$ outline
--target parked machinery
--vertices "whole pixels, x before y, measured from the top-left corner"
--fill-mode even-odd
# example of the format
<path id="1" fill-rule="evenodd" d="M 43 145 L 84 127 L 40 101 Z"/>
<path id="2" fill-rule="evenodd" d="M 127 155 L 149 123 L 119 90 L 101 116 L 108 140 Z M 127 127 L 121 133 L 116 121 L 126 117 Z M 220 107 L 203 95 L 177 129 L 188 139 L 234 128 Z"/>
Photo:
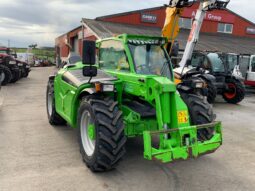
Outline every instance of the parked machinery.
<path id="1" fill-rule="evenodd" d="M 195 52 L 192 57 L 191 66 L 195 68 L 201 68 L 203 69 L 216 78 L 216 83 L 214 84 L 217 89 L 217 93 L 222 95 L 226 102 L 236 104 L 240 102 L 244 99 L 245 93 L 245 88 L 243 83 L 243 79 L 239 71 L 238 62 L 238 55 L 234 54 L 228 54 L 217 52 Z"/>
<path id="2" fill-rule="evenodd" d="M 239 68 L 240 72 L 242 75 L 243 76 L 245 85 L 255 87 L 255 55 L 240 55 L 239 58 Z"/>
<path id="3" fill-rule="evenodd" d="M 9 48 L 5 47 L 0 47 L 0 67 L 1 67 L 3 71 L 2 80 L 2 85 L 5 85 L 9 83 L 14 83 L 23 77 L 28 77 L 29 74 L 31 70 L 30 67 L 30 65 L 25 62 L 22 61 L 17 59 L 17 55 L 15 51 Z"/>
<path id="4" fill-rule="evenodd" d="M 21 60 L 17 58 L 17 54 L 14 50 L 10 49 L 9 48 L 8 54 L 12 56 L 15 60 L 16 61 L 20 71 L 20 77 L 24 77 L 26 78 L 28 77 L 31 70 L 31 68 L 29 64 L 28 63 Z"/>
<path id="5" fill-rule="evenodd" d="M 175 75 L 176 83 L 184 83 L 187 85 L 193 80 L 198 80 L 202 81 L 207 85 L 200 88 L 201 91 L 197 91 L 194 87 L 189 86 L 189 92 L 196 93 L 207 97 L 208 102 L 212 103 L 217 95 L 216 88 L 214 85 L 215 79 L 212 75 L 206 74 L 203 70 L 197 69 L 199 70 L 193 69 L 195 68 L 189 69 L 187 67 L 191 60 L 192 54 L 196 45 L 198 41 L 201 27 L 206 14 L 206 12 L 217 9 L 225 9 L 229 2 L 229 0 L 225 1 L 211 0 L 201 0 L 195 17 L 185 50 L 183 55 L 179 63 L 178 62 L 178 67 L 174 69 Z M 195 1 L 181 0 L 171 0 L 166 10 L 166 15 L 165 24 L 162 31 L 162 36 L 169 38 L 166 46 L 167 50 L 171 56 L 177 56 L 178 50 L 175 45 L 176 39 L 179 33 L 179 29 L 178 22 L 179 18 L 183 11 L 185 7 L 191 6 Z"/>
<path id="6" fill-rule="evenodd" d="M 6 53 L 5 50 L 1 50 L 1 47 L 0 49 L 0 68 L 1 68 L 3 72 L 2 79 L 2 85 L 6 85 L 11 82 L 11 83 L 15 83 L 16 81 L 20 79 L 20 71 L 18 66 L 17 63 L 14 58 Z"/>

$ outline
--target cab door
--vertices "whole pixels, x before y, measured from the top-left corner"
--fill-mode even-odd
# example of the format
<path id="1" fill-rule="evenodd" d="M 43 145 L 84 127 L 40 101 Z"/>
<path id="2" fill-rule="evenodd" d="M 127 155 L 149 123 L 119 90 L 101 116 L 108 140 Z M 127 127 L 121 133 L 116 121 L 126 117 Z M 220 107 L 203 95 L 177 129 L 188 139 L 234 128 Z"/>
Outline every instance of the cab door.
<path id="1" fill-rule="evenodd" d="M 249 68 L 247 75 L 247 81 L 251 83 L 253 83 L 254 87 L 255 85 L 255 55 L 251 56 Z"/>
<path id="2" fill-rule="evenodd" d="M 245 80 L 247 80 L 247 74 L 249 70 L 250 60 L 250 55 L 241 55 L 239 58 L 239 68 L 241 73 Z"/>

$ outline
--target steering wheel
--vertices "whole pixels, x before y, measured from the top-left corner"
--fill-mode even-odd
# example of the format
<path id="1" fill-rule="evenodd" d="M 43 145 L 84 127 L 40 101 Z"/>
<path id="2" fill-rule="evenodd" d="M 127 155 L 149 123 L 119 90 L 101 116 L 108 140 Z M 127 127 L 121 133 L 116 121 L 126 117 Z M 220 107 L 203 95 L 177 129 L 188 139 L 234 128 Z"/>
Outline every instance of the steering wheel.
<path id="1" fill-rule="evenodd" d="M 141 65 L 140 65 L 136 67 L 136 71 L 139 70 L 141 71 L 138 73 L 142 73 L 145 74 L 150 72 L 150 69 L 147 64 L 143 64 Z"/>

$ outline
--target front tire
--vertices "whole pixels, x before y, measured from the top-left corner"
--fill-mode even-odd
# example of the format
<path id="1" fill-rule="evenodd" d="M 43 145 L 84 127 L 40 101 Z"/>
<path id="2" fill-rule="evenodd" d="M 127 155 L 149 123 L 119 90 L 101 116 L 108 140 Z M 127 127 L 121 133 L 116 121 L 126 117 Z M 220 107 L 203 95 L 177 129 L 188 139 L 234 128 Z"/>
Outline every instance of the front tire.
<path id="1" fill-rule="evenodd" d="M 12 70 L 12 78 L 10 82 L 13 83 L 17 82 L 21 77 L 21 73 L 19 69 L 20 68 L 14 68 L 16 69 Z"/>
<path id="2" fill-rule="evenodd" d="M 80 150 L 83 160 L 91 171 L 96 172 L 109 170 L 115 167 L 118 163 L 125 153 L 125 146 L 126 138 L 124 134 L 124 126 L 123 122 L 122 113 L 118 108 L 118 104 L 114 100 L 110 98 L 96 97 L 85 97 L 81 102 L 78 112 L 78 118 L 77 122 L 79 130 L 78 133 L 78 141 L 80 146 Z"/>
<path id="3" fill-rule="evenodd" d="M 55 103 L 54 86 L 54 82 L 53 80 L 49 80 L 47 88 L 46 97 L 46 103 L 48 119 L 50 124 L 53 125 L 65 125 L 66 123 L 66 121 L 56 112 Z"/>
<path id="4" fill-rule="evenodd" d="M 217 89 L 213 83 L 208 81 L 207 82 L 208 93 L 207 98 L 208 103 L 213 104 L 215 101 L 217 94 Z"/>
<path id="5" fill-rule="evenodd" d="M 229 89 L 229 91 L 225 91 L 222 96 L 225 101 L 232 104 L 236 104 L 240 102 L 244 99 L 245 95 L 245 88 L 243 84 L 238 80 L 230 78 L 226 80 L 226 83 Z"/>
<path id="6" fill-rule="evenodd" d="M 191 125 L 199 125 L 211 123 L 214 121 L 215 117 L 214 113 L 213 115 L 213 110 L 211 105 L 206 101 L 208 100 L 203 99 L 203 97 L 193 94 L 181 93 L 181 96 L 183 100 L 186 104 L 189 110 L 190 119 L 191 121 Z M 198 141 L 199 141 L 203 142 L 211 139 L 214 133 L 214 130 L 210 128 L 205 128 L 207 129 L 199 129 L 197 133 Z"/>
<path id="7" fill-rule="evenodd" d="M 25 72 L 23 76 L 25 78 L 27 78 L 29 75 L 29 71 L 27 70 L 25 70 Z"/>

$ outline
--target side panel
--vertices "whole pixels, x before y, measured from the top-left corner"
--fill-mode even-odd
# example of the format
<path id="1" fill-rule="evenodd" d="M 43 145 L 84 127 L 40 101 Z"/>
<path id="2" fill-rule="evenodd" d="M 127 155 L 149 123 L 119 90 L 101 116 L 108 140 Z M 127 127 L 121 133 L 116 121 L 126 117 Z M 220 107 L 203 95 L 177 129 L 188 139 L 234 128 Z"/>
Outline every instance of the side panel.
<path id="1" fill-rule="evenodd" d="M 74 87 L 62 80 L 62 75 L 58 75 L 55 79 L 54 83 L 55 99 L 56 109 L 57 113 L 61 115 L 69 124 L 72 124 L 71 115 L 72 107 L 72 103 L 75 97 L 76 92 L 77 88 Z"/>

